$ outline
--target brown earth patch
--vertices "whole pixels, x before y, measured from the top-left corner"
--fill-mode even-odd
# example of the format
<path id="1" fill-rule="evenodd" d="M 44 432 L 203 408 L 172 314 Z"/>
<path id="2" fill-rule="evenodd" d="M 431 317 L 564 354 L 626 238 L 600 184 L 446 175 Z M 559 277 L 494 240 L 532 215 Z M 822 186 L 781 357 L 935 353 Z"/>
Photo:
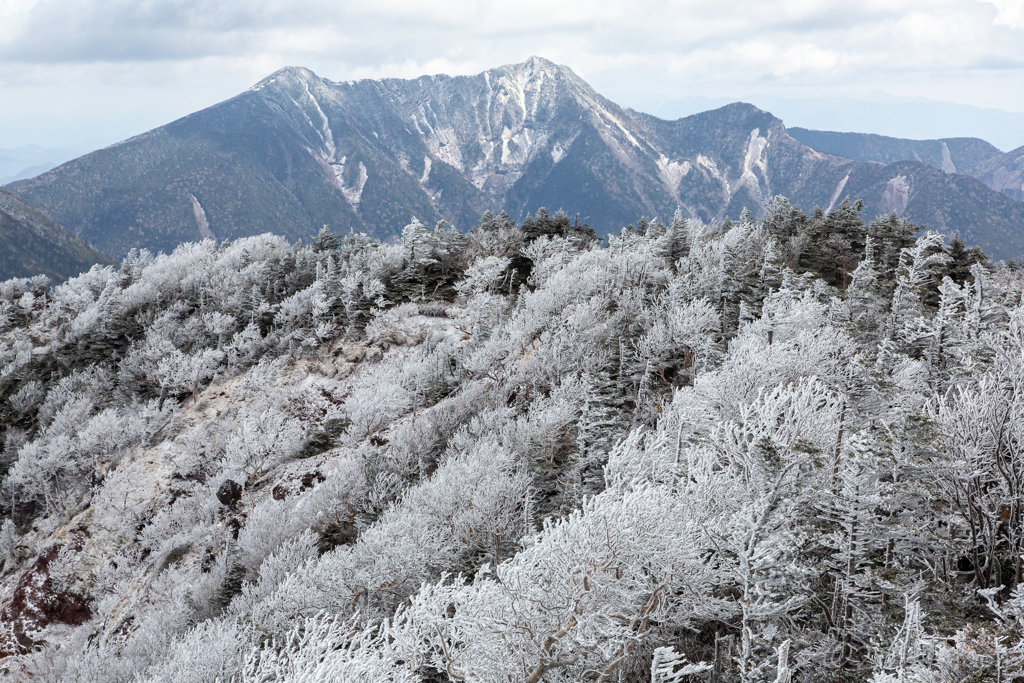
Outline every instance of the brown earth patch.
<path id="1" fill-rule="evenodd" d="M 86 598 L 69 591 L 60 589 L 50 574 L 50 564 L 58 555 L 63 546 L 55 545 L 37 559 L 19 580 L 10 602 L 0 610 L 0 658 L 29 652 L 40 642 L 36 638 L 44 628 L 52 624 L 80 625 L 91 617 L 91 609 Z"/>

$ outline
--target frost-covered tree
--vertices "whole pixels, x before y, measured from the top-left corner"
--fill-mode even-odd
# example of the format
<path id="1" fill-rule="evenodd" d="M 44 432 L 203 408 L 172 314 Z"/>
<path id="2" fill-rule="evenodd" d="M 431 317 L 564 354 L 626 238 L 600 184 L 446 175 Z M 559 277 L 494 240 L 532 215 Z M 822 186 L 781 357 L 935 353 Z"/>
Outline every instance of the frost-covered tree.
<path id="1" fill-rule="evenodd" d="M 856 201 L 809 214 L 776 197 L 763 218 L 709 225 L 678 211 L 669 225 L 643 218 L 602 243 L 572 217 L 540 210 L 518 226 L 507 214 L 486 214 L 469 234 L 412 221 L 398 241 L 323 232 L 307 247 L 270 235 L 183 245 L 170 254 L 130 253 L 119 267 L 97 267 L 53 288 L 39 279 L 0 283 L 0 413 L 5 435 L 0 467 L 0 669 L 16 680 L 122 682 L 186 680 L 549 681 L 880 681 L 1010 680 L 1021 671 L 1021 385 L 1024 275 L 1007 265 L 992 266 L 892 215 L 863 225 Z"/>

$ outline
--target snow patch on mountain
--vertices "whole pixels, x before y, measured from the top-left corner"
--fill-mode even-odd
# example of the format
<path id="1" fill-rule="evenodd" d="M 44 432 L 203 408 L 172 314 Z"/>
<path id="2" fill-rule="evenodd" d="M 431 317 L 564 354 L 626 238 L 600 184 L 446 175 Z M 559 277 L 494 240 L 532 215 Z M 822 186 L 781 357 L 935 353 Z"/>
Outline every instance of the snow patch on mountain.
<path id="1" fill-rule="evenodd" d="M 947 174 L 956 173 L 956 168 L 951 158 L 950 152 L 946 142 L 944 140 L 941 144 L 942 155 L 941 170 Z"/>
<path id="2" fill-rule="evenodd" d="M 430 133 L 424 136 L 424 141 L 433 156 L 457 169 L 461 172 L 465 172 L 465 166 L 459 144 L 459 134 L 451 127 L 445 127 L 431 128 L 424 115 L 423 122 L 429 128 Z"/>
<path id="3" fill-rule="evenodd" d="M 327 117 L 316 98 L 311 93 L 309 88 L 308 81 L 303 83 L 306 94 L 312 103 L 321 120 L 321 127 L 316 129 L 322 140 L 326 148 L 327 154 L 329 159 L 334 159 L 336 152 L 336 148 L 334 138 Z"/>
<path id="4" fill-rule="evenodd" d="M 546 136 L 532 136 L 529 128 L 524 127 L 517 130 L 506 128 L 501 133 L 501 156 L 498 163 L 520 172 L 532 159 L 537 149 L 543 146 L 546 141 Z"/>
<path id="5" fill-rule="evenodd" d="M 541 71 L 537 80 L 535 89 L 536 93 L 532 100 L 530 111 L 531 118 L 536 118 L 538 108 L 541 101 L 539 95 L 542 90 L 546 75 L 545 71 Z"/>
<path id="6" fill-rule="evenodd" d="M 614 141 L 615 147 L 620 149 L 624 158 L 626 154 L 621 150 L 616 136 L 611 134 L 612 130 L 617 129 L 628 141 L 633 147 L 644 152 L 644 148 L 627 128 L 623 124 L 621 120 L 592 97 L 583 95 L 579 98 L 593 113 L 593 119 L 602 135 L 609 142 Z"/>
<path id="7" fill-rule="evenodd" d="M 881 202 L 882 208 L 885 213 L 890 213 L 894 212 L 898 215 L 902 215 L 906 208 L 909 202 L 909 196 L 912 188 L 907 177 L 903 175 L 899 175 L 889 180 L 883 193 Z"/>
<path id="8" fill-rule="evenodd" d="M 643 147 L 632 134 L 623 124 L 620 119 L 612 114 L 605 108 L 601 107 L 600 110 L 603 116 L 612 121 L 615 125 L 632 145 L 638 149 L 643 150 Z"/>
<path id="9" fill-rule="evenodd" d="M 348 201 L 354 208 L 358 208 L 361 198 L 362 193 L 368 178 L 367 169 L 363 163 L 359 162 L 358 168 L 359 168 L 357 181 L 354 185 L 342 188 L 343 193 Z"/>
<path id="10" fill-rule="evenodd" d="M 551 156 L 554 164 L 560 163 L 567 153 L 567 149 L 560 144 L 561 143 L 557 143 L 552 146 L 551 152 Z"/>
<path id="11" fill-rule="evenodd" d="M 343 156 L 335 162 L 330 163 L 328 167 L 333 175 L 334 180 L 337 186 L 344 192 L 344 184 L 343 177 L 345 165 L 347 157 Z"/>
<path id="12" fill-rule="evenodd" d="M 753 192 L 755 196 L 762 197 L 769 194 L 767 186 L 767 162 L 766 153 L 769 143 L 767 137 L 760 137 L 760 128 L 756 128 L 751 131 L 744 160 L 744 167 L 739 181 L 739 185 L 745 185 Z M 759 179 L 753 171 L 759 169 L 766 185 L 764 193 L 762 192 Z"/>
<path id="13" fill-rule="evenodd" d="M 579 135 L 578 131 L 567 140 L 558 141 L 553 144 L 551 150 L 552 161 L 556 164 L 560 163 L 565 157 Z"/>
<path id="14" fill-rule="evenodd" d="M 727 183 L 727 180 L 724 176 L 718 169 L 714 160 L 701 154 L 698 154 L 695 160 L 698 165 L 707 170 L 708 173 L 714 178 L 723 182 Z"/>
<path id="15" fill-rule="evenodd" d="M 846 174 L 843 179 L 839 182 L 828 206 L 825 212 L 828 215 L 836 205 L 843 190 L 849 179 L 849 174 Z"/>
<path id="16" fill-rule="evenodd" d="M 419 122 L 415 114 L 409 116 L 410 117 L 417 131 L 420 136 L 426 138 L 426 133 L 422 129 L 419 124 Z"/>
<path id="17" fill-rule="evenodd" d="M 318 129 L 301 104 L 290 96 L 289 98 L 301 114 L 308 125 L 313 131 L 318 133 L 322 139 L 322 132 Z"/>
<path id="18" fill-rule="evenodd" d="M 346 184 L 344 178 L 344 174 L 347 157 L 342 156 L 338 161 L 330 164 L 334 177 L 335 184 L 349 203 L 354 209 L 358 209 L 362 193 L 368 178 L 367 168 L 363 162 L 358 162 L 358 173 L 356 181 L 351 185 Z"/>
<path id="19" fill-rule="evenodd" d="M 193 214 L 196 220 L 200 233 L 204 239 L 216 239 L 210 228 L 205 211 L 196 197 L 190 193 L 189 196 L 192 204 Z"/>
<path id="20" fill-rule="evenodd" d="M 657 161 L 660 176 L 667 187 L 673 196 L 678 202 L 678 187 L 683 178 L 691 171 L 691 164 L 687 161 L 679 162 L 669 160 L 663 153 Z"/>

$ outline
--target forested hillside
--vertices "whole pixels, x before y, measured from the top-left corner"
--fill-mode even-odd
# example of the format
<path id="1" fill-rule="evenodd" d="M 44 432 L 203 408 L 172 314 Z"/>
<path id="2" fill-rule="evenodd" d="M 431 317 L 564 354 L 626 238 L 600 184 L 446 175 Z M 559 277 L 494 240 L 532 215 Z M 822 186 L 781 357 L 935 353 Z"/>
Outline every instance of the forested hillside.
<path id="1" fill-rule="evenodd" d="M 0 188 L 0 278 L 45 276 L 55 281 L 60 281 L 84 271 L 96 263 L 109 264 L 113 262 L 110 258 L 92 248 L 82 240 L 46 217 L 36 208 L 18 196 Z"/>
<path id="2" fill-rule="evenodd" d="M 763 218 L 711 226 L 678 214 L 670 225 L 642 220 L 602 244 L 589 227 L 543 211 L 523 224 L 487 213 L 469 233 L 412 222 L 393 243 L 324 231 L 308 246 L 269 235 L 185 244 L 166 256 L 132 251 L 119 267 L 98 267 L 47 291 L 32 279 L 0 283 L 0 417 L 4 424 L 0 542 L 0 669 L 12 680 L 104 682 L 425 681 L 1009 681 L 1024 674 L 1024 596 L 1017 594 L 1024 551 L 1024 273 L 926 231 L 894 215 L 864 224 L 857 202 L 807 216 L 777 196 Z"/>

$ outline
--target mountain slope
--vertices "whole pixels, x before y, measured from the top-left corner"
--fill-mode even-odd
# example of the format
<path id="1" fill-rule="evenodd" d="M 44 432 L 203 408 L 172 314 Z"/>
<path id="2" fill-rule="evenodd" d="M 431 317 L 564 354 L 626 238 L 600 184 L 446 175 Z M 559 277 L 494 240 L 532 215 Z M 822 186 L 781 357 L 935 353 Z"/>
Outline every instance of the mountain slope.
<path id="1" fill-rule="evenodd" d="M 955 138 L 931 140 L 910 140 L 870 134 L 847 133 L 791 128 L 787 131 L 795 139 L 817 151 L 859 161 L 890 164 L 902 161 L 916 160 L 949 173 L 957 173 L 975 177 L 988 187 L 1019 201 L 1024 201 L 1024 147 L 1004 153 L 984 140 L 976 138 Z"/>
<path id="2" fill-rule="evenodd" d="M 958 233 L 967 244 L 980 246 L 985 252 L 999 259 L 1019 258 L 1024 251 L 1024 204 L 988 188 L 979 180 L 965 175 L 949 174 L 917 161 L 903 161 L 885 166 L 874 164 L 852 164 L 846 167 L 847 173 L 835 188 L 834 199 L 842 196 L 861 197 L 865 199 L 865 213 L 868 217 L 896 213 L 914 222 L 949 234 Z M 809 205 L 810 195 L 792 194 L 797 205 Z"/>
<path id="3" fill-rule="evenodd" d="M 801 276 L 785 273 L 779 240 L 800 218 L 779 203 L 771 225 L 744 219 L 719 232 L 686 222 L 613 236 L 604 247 L 575 229 L 538 243 L 538 231 L 494 221 L 467 236 L 417 226 L 388 244 L 359 235 L 295 246 L 274 235 L 183 245 L 169 255 L 134 256 L 120 268 L 97 268 L 40 298 L 0 287 L 0 422 L 6 441 L 0 468 L 0 681 L 65 683 L 280 682 L 622 681 L 664 683 L 717 668 L 720 683 L 776 679 L 805 682 L 951 680 L 1024 676 L 1024 651 L 995 644 L 1018 642 L 1024 610 L 1019 599 L 986 611 L 976 598 L 1017 590 L 1024 540 L 1005 534 L 1024 525 L 1024 492 L 999 485 L 1024 441 L 1020 321 L 1024 271 L 970 262 L 932 231 L 911 240 L 901 220 L 868 228 L 844 207 L 835 226 L 855 243 L 876 236 L 875 259 L 850 280 L 846 261 L 815 228 L 796 231 L 814 248 Z M 510 276 L 514 263 L 531 266 L 529 286 Z M 971 488 L 973 506 L 949 504 Z M 892 674 L 902 660 L 917 679 Z"/>
<path id="4" fill-rule="evenodd" d="M 0 149 L 0 184 L 5 184 L 19 180 L 33 177 L 51 169 L 62 163 L 75 158 L 89 151 L 89 148 L 51 148 L 34 145 L 26 145 L 15 148 L 8 148 Z"/>
<path id="5" fill-rule="evenodd" d="M 1021 147 L 989 160 L 981 170 L 978 178 L 989 187 L 1017 200 L 1024 202 L 1024 147 Z"/>
<path id="6" fill-rule="evenodd" d="M 817 151 L 858 161 L 894 164 L 913 160 L 950 174 L 961 174 L 975 178 L 989 188 L 1019 202 L 1024 201 L 1024 147 L 1005 153 L 983 140 L 975 138 L 953 138 L 937 140 L 910 140 L 870 134 L 834 132 L 792 128 L 787 130 L 793 138 Z M 926 199 L 921 197 L 907 205 L 907 210 L 915 215 L 915 219 L 941 226 L 951 225 L 967 239 L 974 239 L 992 253 L 1012 256 L 1020 254 L 1019 249 L 1008 247 L 1017 243 L 1019 230 L 1013 217 L 1021 214 L 1019 208 L 986 195 L 961 177 L 944 183 L 939 175 L 931 174 L 934 181 Z M 936 191 L 944 185 L 948 188 L 948 192 Z"/>
<path id="7" fill-rule="evenodd" d="M 918 161 L 949 173 L 957 173 L 978 177 L 992 160 L 1003 155 L 1000 150 L 986 141 L 976 138 L 953 138 L 930 140 L 912 140 L 872 134 L 819 131 L 795 127 L 787 130 L 793 138 L 817 151 L 858 161 L 890 164 L 902 161 Z"/>
<path id="8" fill-rule="evenodd" d="M 667 218 L 680 206 L 691 216 L 710 222 L 737 215 L 746 207 L 758 215 L 775 194 L 784 194 L 800 206 L 830 208 L 849 193 L 864 199 L 870 212 L 902 211 L 910 219 L 942 231 L 977 235 L 978 242 L 999 257 L 1024 254 L 1024 225 L 1020 212 L 984 187 L 948 180 L 923 163 L 885 167 L 822 154 L 791 136 L 780 119 L 751 105 L 737 104 L 670 122 L 622 108 L 601 96 L 569 69 L 536 57 L 520 64 L 501 67 L 471 77 L 426 76 L 413 80 L 389 79 L 334 83 L 301 68 L 284 68 L 233 99 L 11 186 L 82 237 L 119 256 L 135 245 L 168 251 L 181 242 L 208 237 L 222 239 L 273 231 L 293 239 L 309 237 L 326 225 L 336 232 L 364 231 L 381 238 L 397 234 L 414 216 L 430 224 L 445 217 L 463 230 L 473 225 L 482 211 L 505 209 L 517 220 L 541 206 L 577 213 L 601 234 L 614 232 L 643 215 Z"/>
<path id="9" fill-rule="evenodd" d="M 110 259 L 44 216 L 41 212 L 16 194 L 0 189 L 0 280 L 44 274 L 56 280 L 61 280 L 87 270 L 95 263 L 111 263 Z"/>

